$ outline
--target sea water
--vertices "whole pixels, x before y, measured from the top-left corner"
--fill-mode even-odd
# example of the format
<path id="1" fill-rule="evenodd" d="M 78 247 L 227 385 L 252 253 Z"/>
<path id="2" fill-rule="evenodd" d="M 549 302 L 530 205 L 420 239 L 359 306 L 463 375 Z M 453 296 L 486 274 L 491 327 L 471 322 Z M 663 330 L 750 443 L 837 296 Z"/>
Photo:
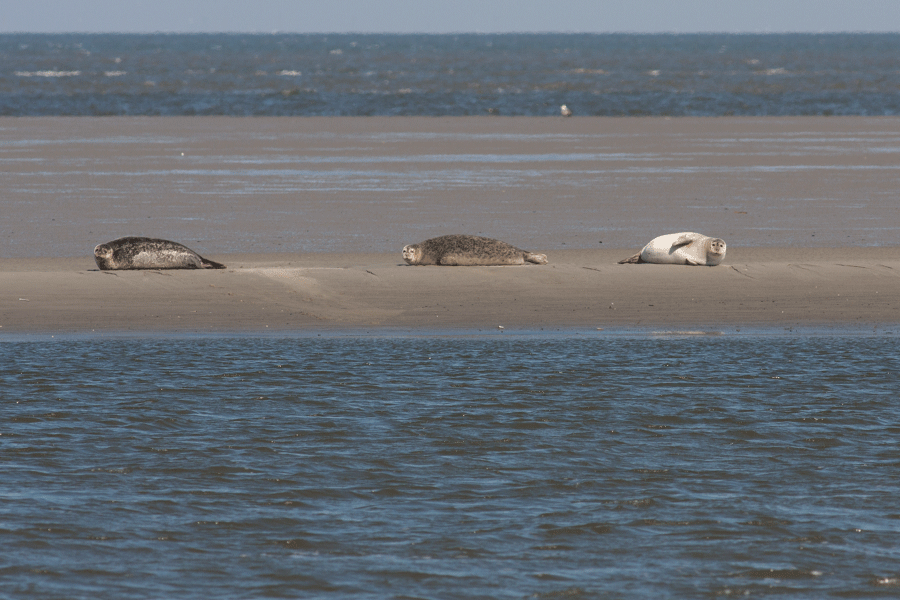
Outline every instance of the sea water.
<path id="1" fill-rule="evenodd" d="M 555 115 L 565 103 L 578 115 L 900 115 L 900 34 L 688 34 L 684 35 L 586 34 L 487 34 L 483 35 L 287 34 L 0 34 L 0 115 Z"/>
<path id="2" fill-rule="evenodd" d="M 621 335 L 476 336 L 112 337 L 43 338 L 0 342 L 0 598 L 507 598 L 896 597 L 900 590 L 900 453 L 896 392 L 900 387 L 900 357 L 894 332 L 854 332 L 700 335 L 643 332 Z"/>

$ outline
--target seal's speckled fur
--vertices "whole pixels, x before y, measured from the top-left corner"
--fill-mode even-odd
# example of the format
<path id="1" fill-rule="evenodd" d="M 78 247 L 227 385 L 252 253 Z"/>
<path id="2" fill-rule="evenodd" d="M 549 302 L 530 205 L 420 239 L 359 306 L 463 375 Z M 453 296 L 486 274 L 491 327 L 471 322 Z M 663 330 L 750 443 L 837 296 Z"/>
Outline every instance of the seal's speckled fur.
<path id="1" fill-rule="evenodd" d="M 142 237 L 123 237 L 95 247 L 94 252 L 96 263 L 101 270 L 160 269 L 195 269 L 199 268 L 224 269 L 225 265 L 206 259 L 181 244 L 166 240 Z"/>
<path id="2" fill-rule="evenodd" d="M 548 262 L 546 255 L 533 253 L 519 249 L 505 242 L 489 238 L 469 235 L 447 235 L 426 240 L 420 243 L 405 246 L 403 250 L 403 258 L 410 265 L 476 266 L 505 265 L 521 265 L 528 261 L 537 264 L 544 264 Z"/>

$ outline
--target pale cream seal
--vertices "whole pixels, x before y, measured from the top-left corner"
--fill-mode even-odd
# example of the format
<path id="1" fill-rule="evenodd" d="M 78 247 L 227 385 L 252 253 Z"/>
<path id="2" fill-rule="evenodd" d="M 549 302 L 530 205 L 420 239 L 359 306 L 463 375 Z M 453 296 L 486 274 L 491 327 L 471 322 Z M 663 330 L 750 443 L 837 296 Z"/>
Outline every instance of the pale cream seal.
<path id="1" fill-rule="evenodd" d="M 715 266 L 722 262 L 726 253 L 726 243 L 721 238 L 714 238 L 691 232 L 672 233 L 652 239 L 638 254 L 623 260 L 618 264 L 629 264 L 646 263 Z"/>

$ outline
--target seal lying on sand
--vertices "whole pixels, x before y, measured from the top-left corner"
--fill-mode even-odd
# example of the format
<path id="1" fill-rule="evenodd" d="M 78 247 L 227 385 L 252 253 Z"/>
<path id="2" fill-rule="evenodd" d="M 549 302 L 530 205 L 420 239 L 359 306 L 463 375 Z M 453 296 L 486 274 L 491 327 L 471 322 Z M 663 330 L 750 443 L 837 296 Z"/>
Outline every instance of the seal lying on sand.
<path id="1" fill-rule="evenodd" d="M 546 264 L 548 260 L 545 254 L 536 254 L 522 250 L 499 240 L 469 235 L 446 235 L 426 240 L 417 244 L 406 245 L 403 249 L 403 258 L 408 264 L 415 265 L 475 266 L 498 265 L 523 265 L 526 261 L 538 264 Z"/>
<path id="2" fill-rule="evenodd" d="M 617 264 L 628 264 L 647 263 L 715 266 L 722 262 L 726 253 L 726 244 L 721 238 L 714 238 L 691 232 L 683 232 L 660 236 L 654 239 L 649 243 L 637 254 L 627 259 L 621 261 Z"/>
<path id="3" fill-rule="evenodd" d="M 172 241 L 142 237 L 123 237 L 95 247 L 94 254 L 97 265 L 102 270 L 151 269 L 194 269 L 198 268 L 225 269 L 225 265 L 206 259 L 183 245 Z"/>

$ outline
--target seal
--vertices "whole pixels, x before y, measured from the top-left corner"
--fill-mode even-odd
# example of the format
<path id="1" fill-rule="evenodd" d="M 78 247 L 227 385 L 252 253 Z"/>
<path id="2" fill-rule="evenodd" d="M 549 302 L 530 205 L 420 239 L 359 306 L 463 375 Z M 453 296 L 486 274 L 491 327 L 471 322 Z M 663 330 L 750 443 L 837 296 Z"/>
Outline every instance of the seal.
<path id="1" fill-rule="evenodd" d="M 560 108 L 560 112 L 561 116 L 566 117 L 572 116 L 573 112 L 573 111 L 564 104 Z"/>
<path id="2" fill-rule="evenodd" d="M 548 260 L 545 254 L 537 254 L 517 248 L 505 242 L 494 239 L 469 235 L 445 235 L 405 246 L 402 252 L 404 260 L 411 265 L 476 266 L 505 265 L 521 265 L 527 262 L 538 264 L 546 264 Z"/>
<path id="3" fill-rule="evenodd" d="M 182 244 L 166 240 L 143 237 L 124 237 L 103 244 L 97 245 L 93 251 L 97 265 L 102 270 L 163 269 L 195 269 L 199 268 L 216 269 L 225 269 L 225 265 L 204 258 Z"/>
<path id="4" fill-rule="evenodd" d="M 714 238 L 691 232 L 684 232 L 659 236 L 652 240 L 636 255 L 618 262 L 618 264 L 634 264 L 645 263 L 714 266 L 722 262 L 726 253 L 726 244 L 721 238 Z"/>

